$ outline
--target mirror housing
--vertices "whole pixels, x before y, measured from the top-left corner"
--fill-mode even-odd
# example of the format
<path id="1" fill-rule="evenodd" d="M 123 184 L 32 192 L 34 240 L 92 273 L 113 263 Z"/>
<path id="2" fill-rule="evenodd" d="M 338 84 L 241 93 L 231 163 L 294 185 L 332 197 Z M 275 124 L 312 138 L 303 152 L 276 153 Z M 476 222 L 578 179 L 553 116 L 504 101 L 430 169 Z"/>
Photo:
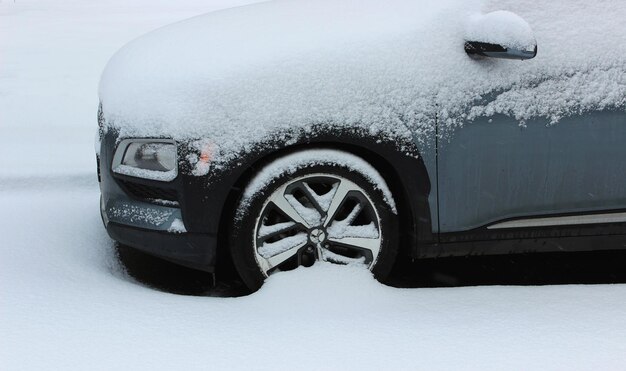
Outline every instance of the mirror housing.
<path id="1" fill-rule="evenodd" d="M 537 53 L 537 43 L 531 28 L 522 18 L 513 13 L 506 11 L 497 11 L 475 16 L 471 18 L 466 30 L 465 41 L 464 47 L 467 54 L 471 56 L 522 60 L 534 58 Z"/>
<path id="2" fill-rule="evenodd" d="M 466 41 L 464 47 L 467 54 L 474 56 L 508 59 L 526 60 L 534 58 L 537 53 L 537 47 L 536 44 L 532 50 L 522 50 L 515 48 L 508 48 L 498 44 L 494 44 L 474 41 Z"/>

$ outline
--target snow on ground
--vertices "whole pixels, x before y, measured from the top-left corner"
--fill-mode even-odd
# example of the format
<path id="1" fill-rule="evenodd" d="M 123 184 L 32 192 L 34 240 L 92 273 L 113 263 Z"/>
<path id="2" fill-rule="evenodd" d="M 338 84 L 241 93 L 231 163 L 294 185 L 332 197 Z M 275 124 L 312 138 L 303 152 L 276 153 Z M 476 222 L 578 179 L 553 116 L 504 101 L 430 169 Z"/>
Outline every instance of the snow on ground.
<path id="1" fill-rule="evenodd" d="M 272 276 L 259 292 L 244 298 L 187 297 L 164 293 L 141 285 L 128 278 L 114 261 L 112 244 L 102 228 L 97 212 L 98 194 L 93 184 L 73 187 L 67 184 L 42 191 L 4 187 L 0 195 L 0 210 L 11 210 L 11 217 L 4 217 L 0 227 L 3 238 L 0 263 L 0 370 L 33 369 L 432 369 L 568 369 L 620 369 L 624 366 L 626 319 L 623 308 L 626 297 L 626 285 L 614 285 L 519 287 L 477 287 L 438 289 L 400 289 L 383 286 L 372 279 L 367 271 L 356 268 L 318 265 Z"/>
<path id="2" fill-rule="evenodd" d="M 95 129 L 96 86 L 101 68 L 112 53 L 127 40 L 154 27 L 212 9 L 246 1 L 84 1 L 0 1 L 0 211 L 0 370 L 78 369 L 412 369 L 619 369 L 624 367 L 626 321 L 623 306 L 626 296 L 625 285 L 518 287 L 486 287 L 439 289 L 395 289 L 378 284 L 365 270 L 325 265 L 274 275 L 260 291 L 251 296 L 239 298 L 188 297 L 164 293 L 142 285 L 129 278 L 120 267 L 99 218 L 92 143 Z"/>

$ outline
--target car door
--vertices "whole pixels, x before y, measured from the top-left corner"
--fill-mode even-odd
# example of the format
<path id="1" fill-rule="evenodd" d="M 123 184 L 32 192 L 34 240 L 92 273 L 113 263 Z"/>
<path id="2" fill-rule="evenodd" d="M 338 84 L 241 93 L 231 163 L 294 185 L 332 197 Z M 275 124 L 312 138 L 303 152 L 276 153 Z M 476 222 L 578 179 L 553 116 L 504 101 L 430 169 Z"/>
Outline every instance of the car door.
<path id="1" fill-rule="evenodd" d="M 534 33 L 539 51 L 536 58 L 523 61 L 494 58 L 507 58 L 504 48 L 472 58 L 459 54 L 455 62 L 463 73 L 454 83 L 460 96 L 470 96 L 472 100 L 465 109 L 457 109 L 456 126 L 438 119 L 437 164 L 439 230 L 442 234 L 481 230 L 527 231 L 529 237 L 533 228 L 569 225 L 585 226 L 626 221 L 626 142 L 626 52 L 621 25 L 626 14 L 626 4 L 621 1 L 609 1 L 593 5 L 580 1 L 547 3 L 539 7 L 506 0 L 489 0 L 485 8 L 509 8 L 517 13 L 492 12 L 470 24 L 479 31 L 473 33 L 489 43 L 511 42 L 511 29 L 519 29 L 522 38 Z M 580 227 L 573 234 L 592 233 Z M 449 109 L 441 111 L 440 117 L 449 116 Z"/>
<path id="2" fill-rule="evenodd" d="M 589 214 L 608 213 L 626 208 L 626 114 L 619 110 L 605 110 L 586 113 L 565 118 L 556 124 L 551 124 L 545 119 L 538 118 L 521 125 L 518 120 L 502 115 L 480 118 L 454 131 L 448 139 L 440 138 L 438 145 L 438 168 L 440 229 L 441 233 L 465 231 L 488 226 L 492 228 L 532 226 L 527 222 L 497 224 L 508 220 L 523 219 L 541 216 L 554 217 L 541 223 L 546 226 L 570 223 L 560 216 L 575 215 L 582 217 L 578 222 L 585 221 Z M 594 223 L 602 222 L 603 218 L 591 217 Z M 603 221 L 612 220 L 609 214 Z"/>

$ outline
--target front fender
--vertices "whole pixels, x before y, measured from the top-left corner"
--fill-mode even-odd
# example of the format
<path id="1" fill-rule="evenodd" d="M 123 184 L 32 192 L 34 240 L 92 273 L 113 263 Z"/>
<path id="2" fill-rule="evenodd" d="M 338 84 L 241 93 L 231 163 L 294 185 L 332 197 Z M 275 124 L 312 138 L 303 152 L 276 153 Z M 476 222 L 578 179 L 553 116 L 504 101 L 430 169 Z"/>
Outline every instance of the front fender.
<path id="1" fill-rule="evenodd" d="M 355 130 L 333 128 L 328 130 L 322 129 L 312 131 L 316 134 L 304 133 L 289 136 L 285 141 L 285 135 L 276 135 L 280 140 L 271 141 L 254 145 L 251 150 L 243 151 L 229 164 L 212 167 L 206 176 L 193 176 L 190 169 L 184 169 L 182 183 L 184 198 L 181 202 L 184 221 L 189 231 L 214 234 L 227 234 L 239 199 L 248 182 L 256 172 L 276 158 L 302 149 L 319 148 L 339 149 L 360 156 L 372 164 L 386 180 L 394 195 L 402 221 L 401 229 L 403 233 L 401 243 L 403 247 L 413 247 L 409 252 L 414 252 L 418 242 L 434 242 L 433 224 L 436 219 L 431 211 L 431 180 L 435 174 L 434 163 L 421 153 L 413 140 L 404 138 L 382 138 Z"/>

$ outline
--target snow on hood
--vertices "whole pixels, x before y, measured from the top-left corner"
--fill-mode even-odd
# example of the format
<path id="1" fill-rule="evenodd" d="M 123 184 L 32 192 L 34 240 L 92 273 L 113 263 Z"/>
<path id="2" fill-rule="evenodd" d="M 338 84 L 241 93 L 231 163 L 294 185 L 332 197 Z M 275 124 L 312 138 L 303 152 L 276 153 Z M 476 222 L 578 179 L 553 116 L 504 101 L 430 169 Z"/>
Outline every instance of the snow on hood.
<path id="1" fill-rule="evenodd" d="M 541 116 L 557 121 L 563 116 L 582 111 L 626 104 L 625 30 L 626 2 L 618 0 L 590 4 L 582 0 L 553 1 L 537 6 L 534 1 L 494 0 L 386 0 L 279 0 L 210 13 L 159 29 L 126 45 L 108 63 L 100 84 L 100 95 L 107 124 L 116 127 L 123 136 L 168 136 L 176 139 L 209 138 L 218 148 L 217 160 L 228 161 L 237 154 L 282 132 L 299 129 L 306 131 L 315 123 L 358 126 L 374 134 L 409 137 L 411 132 L 424 135 L 432 134 L 436 106 L 441 120 L 450 127 L 486 114 L 504 113 L 520 120 Z M 488 60 L 476 61 L 465 55 L 463 45 L 469 25 L 478 15 L 505 8 L 522 17 L 532 28 L 539 47 L 538 57 L 528 61 Z M 479 98 L 495 93 L 496 99 L 485 102 Z"/>
<path id="2" fill-rule="evenodd" d="M 260 140 L 278 128 L 304 127 L 317 122 L 331 122 L 349 125 L 359 124 L 374 132 L 407 131 L 399 119 L 411 102 L 405 101 L 423 89 L 416 77 L 423 76 L 436 61 L 434 56 L 443 52 L 439 46 L 447 44 L 450 25 L 443 15 L 453 4 L 458 7 L 456 1 L 358 0 L 338 0 L 304 1 L 293 0 L 267 2 L 204 15 L 159 29 L 128 44 L 113 57 L 104 71 L 100 87 L 100 95 L 107 120 L 122 128 L 124 135 L 153 135 L 158 132 L 180 138 L 211 136 L 222 147 L 240 146 L 254 140 Z M 461 7 L 473 9 L 469 4 Z"/>

